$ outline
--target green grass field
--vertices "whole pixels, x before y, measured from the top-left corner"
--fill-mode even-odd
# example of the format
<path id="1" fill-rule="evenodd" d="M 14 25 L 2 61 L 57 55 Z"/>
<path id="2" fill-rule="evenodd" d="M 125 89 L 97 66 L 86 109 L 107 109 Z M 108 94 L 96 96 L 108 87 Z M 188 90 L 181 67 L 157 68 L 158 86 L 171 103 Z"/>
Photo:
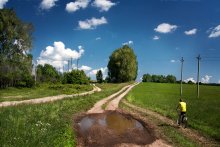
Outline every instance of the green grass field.
<path id="1" fill-rule="evenodd" d="M 64 94 L 74 94 L 78 93 L 92 90 L 94 88 L 90 85 L 84 85 L 62 84 L 42 84 L 34 88 L 14 88 L 12 87 L 4 89 L 0 89 L 0 102 L 7 101 L 16 101 L 28 99 L 39 98 L 50 96 L 52 96 Z"/>
<path id="2" fill-rule="evenodd" d="M 95 102 L 119 90 L 128 83 L 122 84 L 98 84 L 102 91 L 88 96 L 82 97 L 76 97 L 58 101 L 50 103 L 31 105 L 21 105 L 13 107 L 0 108 L 0 146 L 38 146 L 42 147 L 47 146 L 76 146 L 76 139 L 75 133 L 73 129 L 73 119 L 78 113 L 86 111 L 93 106 Z"/>
<path id="3" fill-rule="evenodd" d="M 183 87 L 183 98 L 187 103 L 187 114 L 189 121 L 189 127 L 193 128 L 200 131 L 202 133 L 211 137 L 220 142 L 220 87 L 216 86 L 200 85 L 200 98 L 197 97 L 196 85 L 192 85 L 184 84 Z M 141 83 L 133 89 L 126 97 L 128 101 L 133 103 L 144 108 L 147 108 L 160 113 L 165 116 L 172 118 L 174 120 L 178 119 L 177 118 L 176 106 L 177 106 L 180 96 L 180 84 L 145 83 Z"/>

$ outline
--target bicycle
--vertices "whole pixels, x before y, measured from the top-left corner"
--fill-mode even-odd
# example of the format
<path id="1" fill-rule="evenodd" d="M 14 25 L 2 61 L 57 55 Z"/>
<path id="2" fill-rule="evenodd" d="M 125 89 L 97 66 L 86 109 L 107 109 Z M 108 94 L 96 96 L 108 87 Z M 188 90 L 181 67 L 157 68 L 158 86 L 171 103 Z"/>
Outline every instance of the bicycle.
<path id="1" fill-rule="evenodd" d="M 179 117 L 177 120 L 177 125 L 182 125 L 185 129 L 187 127 L 188 123 L 188 119 L 186 115 L 187 114 L 184 114 L 180 116 L 181 123 L 180 121 L 179 123 Z M 181 112 L 178 112 L 178 115 L 181 115 L 179 113 Z"/>

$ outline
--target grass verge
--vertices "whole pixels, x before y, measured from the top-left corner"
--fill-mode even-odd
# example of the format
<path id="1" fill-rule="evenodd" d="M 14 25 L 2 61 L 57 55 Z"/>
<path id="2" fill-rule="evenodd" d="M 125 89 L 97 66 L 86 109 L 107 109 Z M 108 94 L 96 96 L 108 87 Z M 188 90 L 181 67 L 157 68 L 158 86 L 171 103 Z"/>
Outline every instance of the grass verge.
<path id="1" fill-rule="evenodd" d="M 104 84 L 98 85 L 102 90 L 101 92 L 92 94 L 88 96 L 71 98 L 58 101 L 50 103 L 31 105 L 18 105 L 20 106 L 1 108 L 0 111 L 0 146 L 42 146 L 40 147 L 49 146 L 76 146 L 76 138 L 75 133 L 73 129 L 73 117 L 79 113 L 84 112 L 91 108 L 97 101 L 108 96 L 117 91 L 128 83 L 122 84 Z"/>

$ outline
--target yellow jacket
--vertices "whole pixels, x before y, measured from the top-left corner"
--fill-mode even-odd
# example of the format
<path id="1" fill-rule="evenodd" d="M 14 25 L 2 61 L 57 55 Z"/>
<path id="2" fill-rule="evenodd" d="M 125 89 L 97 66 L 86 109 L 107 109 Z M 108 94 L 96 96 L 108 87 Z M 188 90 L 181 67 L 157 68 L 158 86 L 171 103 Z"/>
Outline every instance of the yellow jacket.
<path id="1" fill-rule="evenodd" d="M 179 105 L 181 112 L 186 112 L 186 103 L 184 102 L 179 102 Z"/>

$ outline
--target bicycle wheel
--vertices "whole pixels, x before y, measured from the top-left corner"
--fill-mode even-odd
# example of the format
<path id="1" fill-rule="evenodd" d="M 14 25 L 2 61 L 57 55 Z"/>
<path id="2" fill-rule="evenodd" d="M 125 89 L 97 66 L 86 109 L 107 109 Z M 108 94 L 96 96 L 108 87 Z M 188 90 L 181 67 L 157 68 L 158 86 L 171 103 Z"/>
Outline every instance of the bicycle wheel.
<path id="1" fill-rule="evenodd" d="M 187 121 L 187 117 L 184 117 L 183 120 L 183 127 L 186 128 L 188 124 Z"/>

